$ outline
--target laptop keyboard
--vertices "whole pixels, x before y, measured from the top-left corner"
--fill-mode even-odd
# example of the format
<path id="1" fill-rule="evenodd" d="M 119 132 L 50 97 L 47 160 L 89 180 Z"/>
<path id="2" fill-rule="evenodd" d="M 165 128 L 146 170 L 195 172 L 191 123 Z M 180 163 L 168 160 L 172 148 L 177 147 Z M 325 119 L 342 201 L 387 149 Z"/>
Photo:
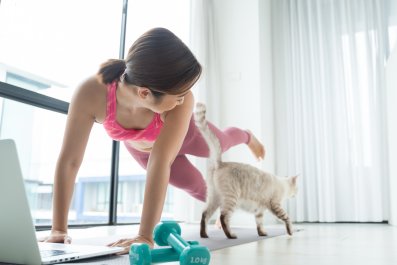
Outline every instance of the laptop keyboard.
<path id="1" fill-rule="evenodd" d="M 42 258 L 50 257 L 53 256 L 57 256 L 66 254 L 70 254 L 74 252 L 59 250 L 41 250 L 40 253 Z"/>

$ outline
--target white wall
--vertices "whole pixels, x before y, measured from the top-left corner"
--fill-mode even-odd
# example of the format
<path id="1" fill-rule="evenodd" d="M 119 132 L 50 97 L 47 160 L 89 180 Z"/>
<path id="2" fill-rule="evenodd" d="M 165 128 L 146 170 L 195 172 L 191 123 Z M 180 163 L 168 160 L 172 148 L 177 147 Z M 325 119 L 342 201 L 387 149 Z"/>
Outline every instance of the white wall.
<path id="1" fill-rule="evenodd" d="M 389 176 L 390 198 L 390 209 L 389 224 L 397 225 L 397 165 L 395 162 L 397 158 L 397 118 L 396 120 L 397 106 L 396 104 L 397 100 L 397 47 L 395 47 L 387 63 L 386 70 L 387 94 L 387 113 L 388 137 L 389 159 Z"/>
<path id="2" fill-rule="evenodd" d="M 263 164 L 256 164 L 254 158 L 246 146 L 236 146 L 225 154 L 225 160 L 236 160 L 261 166 L 270 171 L 274 170 L 273 147 L 273 100 L 271 70 L 271 58 L 270 5 L 270 0 L 263 1 L 259 0 L 218 0 L 214 3 L 217 32 L 219 39 L 219 53 L 221 73 L 221 97 L 220 102 L 222 111 L 220 127 L 235 126 L 253 131 L 266 145 L 268 153 Z"/>

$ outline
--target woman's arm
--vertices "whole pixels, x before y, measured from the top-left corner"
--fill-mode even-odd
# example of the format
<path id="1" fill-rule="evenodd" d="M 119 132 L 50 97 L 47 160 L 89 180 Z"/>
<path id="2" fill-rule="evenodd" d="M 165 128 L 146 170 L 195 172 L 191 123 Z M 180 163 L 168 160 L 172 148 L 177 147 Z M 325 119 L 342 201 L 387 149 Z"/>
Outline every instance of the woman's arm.
<path id="1" fill-rule="evenodd" d="M 67 121 L 61 150 L 58 159 L 55 172 L 53 204 L 53 217 L 52 230 L 53 234 L 60 233 L 67 234 L 68 215 L 70 204 L 73 193 L 76 176 L 82 161 L 88 140 L 95 118 L 95 109 L 98 104 L 98 82 L 92 78 L 82 84 L 76 91 L 71 101 L 69 108 Z"/>
<path id="2" fill-rule="evenodd" d="M 183 105 L 179 105 L 169 112 L 166 116 L 162 130 L 152 149 L 147 167 L 147 176 L 143 206 L 140 228 L 139 234 L 145 238 L 152 239 L 152 233 L 155 225 L 159 222 L 163 208 L 168 184 L 170 176 L 170 168 L 178 153 L 182 145 L 188 129 L 194 104 L 193 94 L 190 92 L 185 96 Z"/>
<path id="3" fill-rule="evenodd" d="M 108 246 L 115 246 L 124 247 L 124 250 L 118 254 L 128 254 L 131 243 L 145 243 L 153 247 L 154 245 L 152 233 L 155 225 L 159 222 L 163 208 L 170 176 L 170 168 L 178 153 L 182 145 L 188 129 L 192 113 L 194 102 L 193 94 L 190 92 L 184 97 L 184 103 L 175 107 L 175 108 L 168 112 L 165 118 L 163 127 L 159 136 L 153 146 L 149 159 L 147 167 L 147 175 L 142 213 L 140 226 L 139 235 L 133 238 L 121 239 L 115 242 L 108 244 Z"/>
<path id="4" fill-rule="evenodd" d="M 165 197 L 170 176 L 170 172 L 171 166 L 181 148 L 187 132 L 188 131 L 194 103 L 193 95 L 190 91 L 185 97 L 182 105 L 178 105 L 166 114 L 163 127 L 159 136 L 154 144 L 148 161 L 145 194 L 143 201 L 143 207 L 139 235 L 133 238 L 120 239 L 116 242 L 111 243 L 107 246 L 113 246 L 124 247 L 124 250 L 118 254 L 127 254 L 132 243 L 145 243 L 153 247 L 153 231 L 154 227 L 160 220 L 163 209 Z"/>

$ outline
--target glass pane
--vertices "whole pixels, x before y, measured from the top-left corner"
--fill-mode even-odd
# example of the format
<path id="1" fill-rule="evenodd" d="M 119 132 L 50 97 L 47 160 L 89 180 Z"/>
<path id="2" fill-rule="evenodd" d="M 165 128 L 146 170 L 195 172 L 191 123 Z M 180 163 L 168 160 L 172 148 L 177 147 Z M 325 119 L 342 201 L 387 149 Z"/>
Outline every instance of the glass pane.
<path id="1" fill-rule="evenodd" d="M 161 27 L 169 29 L 188 45 L 189 45 L 190 21 L 190 1 L 182 0 L 130 0 L 128 4 L 127 35 L 126 33 L 125 55 L 127 55 L 129 48 L 136 39 L 142 34 L 148 30 L 155 27 Z"/>
<path id="2" fill-rule="evenodd" d="M 0 98 L 0 139 L 13 138 L 16 143 L 28 198 L 34 220 L 36 225 L 51 225 L 52 213 L 52 197 L 55 167 L 61 146 L 66 120 L 66 115 L 38 108 L 10 100 Z M 78 174 L 75 184 L 75 191 L 69 215 L 69 224 L 96 223 L 104 223 L 108 222 L 110 168 L 111 142 L 100 125 L 96 124 L 92 131 L 85 155 L 84 162 Z"/>
<path id="3" fill-rule="evenodd" d="M 119 175 L 118 198 L 117 210 L 118 214 L 117 221 L 120 223 L 139 223 L 142 209 L 146 176 L 146 172 L 134 159 L 128 152 L 123 143 L 120 143 L 120 158 Z M 174 203 L 174 188 L 169 187 L 167 193 L 166 201 L 165 201 L 162 218 L 172 219 L 174 210 L 173 211 Z"/>
<path id="4" fill-rule="evenodd" d="M 100 1 L 92 0 L 79 1 L 75 0 L 40 0 L 36 1 L 18 0 L 1 0 L 0 10 L 0 81 L 12 83 L 34 91 L 60 99 L 69 101 L 76 85 L 88 77 L 96 73 L 100 64 L 110 58 L 118 58 L 119 50 L 122 4 L 122 0 L 104 0 Z M 26 77 L 30 82 L 18 82 Z"/>
<path id="5" fill-rule="evenodd" d="M 182 0 L 170 0 L 166 1 L 160 0 L 130 0 L 128 6 L 128 12 L 125 56 L 127 56 L 128 50 L 131 45 L 141 34 L 154 27 L 163 27 L 172 31 L 188 45 L 189 37 L 189 27 L 190 1 Z M 139 222 L 143 202 L 144 188 L 146 177 L 146 172 L 133 158 L 128 152 L 124 145 L 121 142 L 120 149 L 120 181 L 118 189 L 118 217 L 117 221 L 121 223 L 128 222 Z M 174 190 L 173 186 L 169 186 L 163 212 L 162 218 L 173 219 L 176 205 L 175 195 L 178 191 Z"/>

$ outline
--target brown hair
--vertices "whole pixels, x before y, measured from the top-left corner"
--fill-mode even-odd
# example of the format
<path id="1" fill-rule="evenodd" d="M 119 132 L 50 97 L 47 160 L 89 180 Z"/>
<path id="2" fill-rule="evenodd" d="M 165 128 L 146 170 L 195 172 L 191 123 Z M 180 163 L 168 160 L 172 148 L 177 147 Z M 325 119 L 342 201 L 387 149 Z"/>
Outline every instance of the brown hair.
<path id="1" fill-rule="evenodd" d="M 152 91 L 155 96 L 160 96 L 164 94 L 178 94 L 182 93 L 188 89 L 197 81 L 201 74 L 202 68 L 198 61 L 186 45 L 175 35 L 169 30 L 162 28 L 154 28 L 145 33 L 135 41 L 129 50 L 126 60 L 122 60 L 112 59 L 102 64 L 97 74 L 105 85 L 120 80 L 129 84 L 146 87 Z"/>

